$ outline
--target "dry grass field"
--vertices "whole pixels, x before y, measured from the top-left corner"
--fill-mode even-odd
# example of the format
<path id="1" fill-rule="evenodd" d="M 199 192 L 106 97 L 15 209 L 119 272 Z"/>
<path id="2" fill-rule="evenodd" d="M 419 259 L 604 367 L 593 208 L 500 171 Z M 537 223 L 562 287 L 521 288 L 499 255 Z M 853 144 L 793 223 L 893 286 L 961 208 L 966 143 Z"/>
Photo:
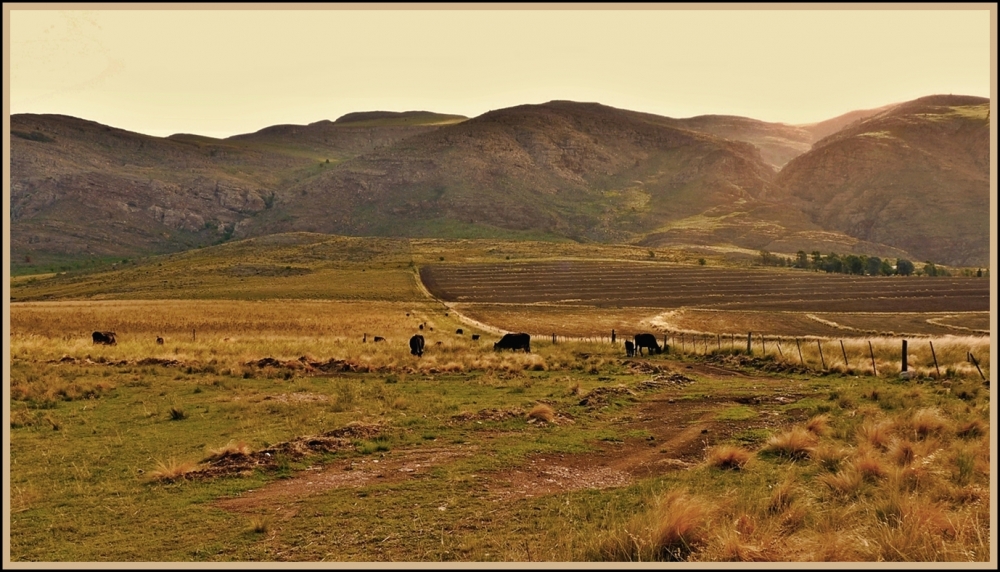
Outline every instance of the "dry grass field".
<path id="1" fill-rule="evenodd" d="M 133 562 L 440 562 L 746 561 L 990 562 L 991 394 L 966 354 L 971 350 L 989 378 L 989 339 L 979 335 L 937 335 L 909 338 L 909 378 L 900 377 L 900 339 L 833 327 L 858 314 L 816 313 L 760 322 L 761 313 L 632 305 L 447 302 L 426 298 L 416 278 L 417 259 L 507 257 L 482 246 L 442 242 L 382 244 L 369 251 L 364 240 L 295 235 L 264 245 L 239 244 L 142 262 L 109 272 L 20 280 L 11 309 L 9 392 L 11 560 L 16 563 Z M 621 341 L 645 328 L 669 340 L 670 352 L 627 358 Z M 330 280 L 299 283 L 294 275 L 250 278 L 231 268 L 298 266 Z M 493 351 L 502 329 L 532 331 L 531 352 Z M 980 318 L 950 311 L 925 318 L 955 326 L 976 327 Z M 407 341 L 418 332 L 427 341 L 423 356 L 411 355 Z M 116 345 L 93 344 L 94 330 L 116 332 Z M 759 325 L 764 337 L 753 336 L 748 354 L 744 329 Z M 785 337 L 762 326 L 781 322 L 792 328 Z M 337 282 L 338 275 L 387 278 Z M 728 344 L 715 327 L 734 330 Z M 620 335 L 617 345 L 606 340 L 613 327 Z M 833 333 L 798 330 L 815 325 Z"/>

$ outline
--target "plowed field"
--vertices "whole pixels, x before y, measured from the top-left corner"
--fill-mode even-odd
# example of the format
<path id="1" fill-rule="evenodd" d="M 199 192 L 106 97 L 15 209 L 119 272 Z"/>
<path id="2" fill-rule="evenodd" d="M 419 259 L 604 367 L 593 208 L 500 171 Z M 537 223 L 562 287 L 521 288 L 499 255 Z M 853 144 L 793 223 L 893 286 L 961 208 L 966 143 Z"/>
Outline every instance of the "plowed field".
<path id="1" fill-rule="evenodd" d="M 421 280 L 434 295 L 446 301 L 492 303 L 569 303 L 601 306 L 681 308 L 696 307 L 724 309 L 867 312 L 956 312 L 989 310 L 990 293 L 988 280 L 962 277 L 882 277 L 839 275 L 804 271 L 718 268 L 656 263 L 636 263 L 585 261 L 558 261 L 551 262 L 503 264 L 430 265 L 421 269 Z"/>

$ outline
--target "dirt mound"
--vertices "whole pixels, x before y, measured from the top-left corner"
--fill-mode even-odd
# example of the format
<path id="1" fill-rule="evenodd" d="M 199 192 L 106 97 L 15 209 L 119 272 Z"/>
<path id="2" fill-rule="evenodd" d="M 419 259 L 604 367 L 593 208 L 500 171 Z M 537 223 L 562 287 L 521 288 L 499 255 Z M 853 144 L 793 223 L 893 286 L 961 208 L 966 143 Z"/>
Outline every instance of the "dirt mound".
<path id="1" fill-rule="evenodd" d="M 519 418 L 525 415 L 525 411 L 518 408 L 510 409 L 483 409 L 476 413 L 468 412 L 463 412 L 451 417 L 453 422 L 484 421 L 502 421 L 513 418 Z"/>
<path id="2" fill-rule="evenodd" d="M 186 474 L 187 478 L 212 478 L 223 476 L 251 473 L 258 469 L 267 471 L 276 469 L 282 460 L 297 460 L 314 454 L 339 451 L 352 447 L 355 440 L 372 438 L 382 432 L 383 426 L 358 423 L 351 423 L 344 427 L 332 430 L 319 435 L 301 437 L 288 441 L 279 443 L 257 451 L 229 450 L 217 455 L 210 456 L 203 460 L 204 466 Z"/>
<path id="3" fill-rule="evenodd" d="M 272 357 L 266 357 L 256 360 L 252 360 L 245 363 L 245 365 L 260 368 L 271 367 L 310 372 L 320 371 L 325 372 L 355 372 L 368 369 L 348 361 L 331 358 L 324 362 L 322 361 L 311 360 L 305 356 L 302 356 L 297 359 L 291 360 L 282 360 Z"/>
<path id="4" fill-rule="evenodd" d="M 803 374 L 812 373 L 810 369 L 802 366 L 776 361 L 770 357 L 756 357 L 744 355 L 721 355 L 717 354 L 707 357 L 708 361 L 728 367 L 734 367 L 747 368 L 762 371 L 776 373 L 798 373 Z"/>
<path id="5" fill-rule="evenodd" d="M 623 385 L 616 386 L 607 386 L 597 387 L 590 391 L 578 404 L 584 406 L 595 407 L 606 404 L 613 396 L 625 395 L 631 398 L 635 398 L 637 394 Z"/>
<path id="6" fill-rule="evenodd" d="M 634 361 L 625 359 L 620 362 L 634 373 L 649 374 L 670 373 L 670 369 L 664 366 L 660 366 L 644 361 Z"/>
<path id="7" fill-rule="evenodd" d="M 673 373 L 668 375 L 664 374 L 657 375 L 650 379 L 640 382 L 639 387 L 643 389 L 658 389 L 666 387 L 676 387 L 686 385 L 694 382 L 694 380 L 678 373 Z"/>

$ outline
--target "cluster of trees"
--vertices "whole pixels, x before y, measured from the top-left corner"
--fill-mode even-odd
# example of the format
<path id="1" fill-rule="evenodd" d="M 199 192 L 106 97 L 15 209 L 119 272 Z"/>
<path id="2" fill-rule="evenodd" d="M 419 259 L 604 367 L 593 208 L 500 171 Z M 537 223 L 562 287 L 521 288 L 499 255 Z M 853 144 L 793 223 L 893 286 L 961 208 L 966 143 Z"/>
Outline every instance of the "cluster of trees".
<path id="1" fill-rule="evenodd" d="M 894 265 L 887 260 L 874 256 L 848 254 L 843 256 L 835 253 L 823 255 L 817 250 L 808 255 L 805 251 L 798 251 L 795 258 L 785 257 L 761 250 L 759 262 L 761 265 L 790 267 L 845 274 L 879 276 L 904 275 L 950 276 L 950 272 L 946 269 L 937 267 L 934 263 L 928 261 L 919 269 L 913 262 L 902 258 L 897 259 Z M 977 276 L 982 276 L 982 270 L 979 270 Z"/>

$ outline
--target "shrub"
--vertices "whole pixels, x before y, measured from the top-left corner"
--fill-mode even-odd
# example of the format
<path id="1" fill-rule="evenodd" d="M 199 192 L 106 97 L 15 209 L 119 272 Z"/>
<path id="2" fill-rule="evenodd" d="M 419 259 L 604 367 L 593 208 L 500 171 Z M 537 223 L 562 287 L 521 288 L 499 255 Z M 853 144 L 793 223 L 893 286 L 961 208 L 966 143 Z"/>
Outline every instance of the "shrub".
<path id="1" fill-rule="evenodd" d="M 919 439 L 923 439 L 931 435 L 940 433 L 947 425 L 947 421 L 937 408 L 923 408 L 915 412 L 911 419 L 911 423 L 913 430 Z"/>
<path id="2" fill-rule="evenodd" d="M 709 508 L 705 502 L 682 491 L 671 491 L 658 500 L 654 513 L 654 521 L 651 533 L 651 544 L 656 560 L 673 561 L 684 561 L 697 545 L 703 543 L 706 537 L 706 527 Z"/>
<path id="3" fill-rule="evenodd" d="M 189 461 L 181 462 L 177 462 L 172 459 L 167 462 L 158 462 L 156 469 L 149 472 L 149 477 L 154 480 L 158 480 L 172 482 L 186 477 L 186 474 L 195 469 L 195 464 Z"/>
<path id="4" fill-rule="evenodd" d="M 771 437 L 767 442 L 764 448 L 764 451 L 783 457 L 794 460 L 807 458 L 810 453 L 810 449 L 817 444 L 818 440 L 814 434 L 802 427 L 797 426 L 784 433 Z"/>
<path id="5" fill-rule="evenodd" d="M 822 414 L 815 416 L 808 420 L 805 426 L 806 430 L 818 436 L 822 436 L 828 434 L 830 429 L 828 424 L 830 417 L 828 414 Z"/>
<path id="6" fill-rule="evenodd" d="M 555 413 L 551 406 L 544 404 L 538 404 L 528 412 L 527 417 L 530 420 L 535 419 L 533 420 L 542 421 L 548 423 L 552 423 L 555 418 Z"/>
<path id="7" fill-rule="evenodd" d="M 729 445 L 723 445 L 712 448 L 707 455 L 707 464 L 712 467 L 727 470 L 740 470 L 748 463 L 752 456 L 751 453 L 740 447 Z"/>

